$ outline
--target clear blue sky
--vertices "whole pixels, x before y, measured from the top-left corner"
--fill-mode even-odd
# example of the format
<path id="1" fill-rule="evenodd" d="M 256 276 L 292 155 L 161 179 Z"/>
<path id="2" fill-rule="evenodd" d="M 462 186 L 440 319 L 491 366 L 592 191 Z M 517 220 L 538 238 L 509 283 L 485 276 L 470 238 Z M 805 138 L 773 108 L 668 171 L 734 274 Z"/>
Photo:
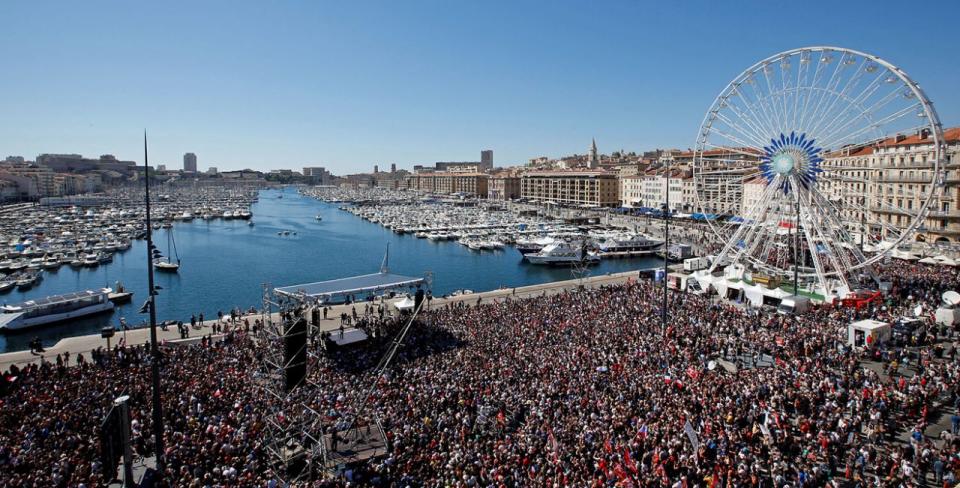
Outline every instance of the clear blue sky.
<path id="1" fill-rule="evenodd" d="M 76 1 L 48 2 L 9 0 L 1 2 L 0 155 L 23 155 L 30 159 L 43 152 L 111 153 L 142 162 L 141 135 L 144 127 L 150 132 L 152 161 L 180 168 L 183 152 L 196 152 L 200 167 L 271 169 L 323 165 L 337 173 L 370 170 L 374 163 L 404 167 L 441 160 L 478 160 L 481 148 L 493 148 L 497 165 L 525 162 L 530 156 L 584 153 L 595 136 L 601 152 L 691 146 L 704 111 L 727 82 L 757 60 L 783 50 L 806 45 L 838 45 L 876 54 L 901 67 L 924 87 L 946 125 L 960 125 L 960 61 L 956 31 L 960 2 L 817 2 L 465 1 L 198 1 L 184 2 Z"/>

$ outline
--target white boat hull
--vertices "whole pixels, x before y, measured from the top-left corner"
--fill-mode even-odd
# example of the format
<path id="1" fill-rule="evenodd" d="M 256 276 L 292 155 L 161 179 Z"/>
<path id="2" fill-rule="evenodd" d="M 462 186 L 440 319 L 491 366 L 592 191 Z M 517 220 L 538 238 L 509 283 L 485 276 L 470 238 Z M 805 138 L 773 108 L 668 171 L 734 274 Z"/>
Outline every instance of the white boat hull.
<path id="1" fill-rule="evenodd" d="M 535 254 L 526 254 L 525 257 L 531 264 L 552 265 L 572 265 L 580 261 L 578 257 L 569 256 L 571 257 L 544 256 Z M 600 259 L 599 257 L 590 255 L 584 259 L 584 264 L 594 264 L 599 263 Z"/>
<path id="2" fill-rule="evenodd" d="M 114 308 L 114 304 L 107 299 L 103 303 L 99 303 L 64 313 L 46 315 L 38 317 L 24 318 L 22 313 L 3 314 L 0 318 L 0 329 L 14 331 L 21 330 L 29 328 L 78 318 L 111 310 Z"/>

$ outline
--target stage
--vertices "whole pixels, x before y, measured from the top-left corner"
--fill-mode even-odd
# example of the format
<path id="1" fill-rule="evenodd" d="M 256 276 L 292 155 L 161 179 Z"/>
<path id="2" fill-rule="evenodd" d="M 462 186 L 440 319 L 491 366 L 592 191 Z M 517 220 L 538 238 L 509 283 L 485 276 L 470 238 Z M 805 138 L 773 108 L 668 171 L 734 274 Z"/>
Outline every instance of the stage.
<path id="1" fill-rule="evenodd" d="M 337 433 L 338 441 L 336 446 L 333 445 L 333 436 L 329 434 L 324 436 L 324 445 L 326 456 L 326 463 L 324 467 L 329 470 L 383 456 L 387 453 L 387 445 L 385 435 L 377 424 L 370 425 Z"/>
<path id="2" fill-rule="evenodd" d="M 341 335 L 339 328 L 328 330 L 330 342 L 339 347 L 365 342 L 369 338 L 363 330 L 352 327 L 345 327 L 342 335 Z"/>

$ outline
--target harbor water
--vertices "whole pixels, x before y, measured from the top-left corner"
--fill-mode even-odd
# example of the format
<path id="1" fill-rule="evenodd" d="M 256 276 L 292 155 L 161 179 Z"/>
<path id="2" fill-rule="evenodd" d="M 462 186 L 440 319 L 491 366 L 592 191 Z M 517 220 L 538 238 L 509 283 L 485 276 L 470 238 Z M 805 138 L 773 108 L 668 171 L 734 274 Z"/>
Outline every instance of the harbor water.
<path id="1" fill-rule="evenodd" d="M 204 313 L 204 319 L 216 318 L 218 310 L 227 314 L 231 308 L 262 308 L 263 285 L 283 286 L 377 272 L 389 242 L 391 272 L 419 277 L 432 271 L 434 295 L 440 296 L 461 289 L 480 291 L 572 279 L 571 269 L 532 265 L 522 260 L 519 252 L 509 246 L 499 251 L 473 251 L 452 241 L 438 242 L 417 238 L 411 234 L 399 235 L 328 204 L 298 194 L 294 188 L 261 191 L 259 202 L 252 206 L 254 226 L 243 220 L 200 220 L 173 223 L 173 240 L 182 263 L 178 274 L 155 272 L 155 283 L 161 287 L 157 300 L 158 320 L 189 320 L 192 314 Z M 113 262 L 94 268 L 75 269 L 64 265 L 57 271 L 44 273 L 44 280 L 32 289 L 23 292 L 15 290 L 0 296 L 0 303 L 11 304 L 34 298 L 113 285 L 118 280 L 135 293 L 131 303 L 118 306 L 113 312 L 75 321 L 33 329 L 17 334 L 0 335 L 0 351 L 27 350 L 29 341 L 38 336 L 47 346 L 64 337 L 96 333 L 104 326 L 117 325 L 121 317 L 132 327 L 143 326 L 148 316 L 137 312 L 147 297 L 146 240 L 137 240 L 129 250 L 115 254 Z M 606 259 L 588 272 L 594 275 L 657 267 L 661 262 L 658 258 Z M 154 230 L 154 243 L 166 256 L 174 255 L 172 247 L 168 253 L 168 229 Z"/>

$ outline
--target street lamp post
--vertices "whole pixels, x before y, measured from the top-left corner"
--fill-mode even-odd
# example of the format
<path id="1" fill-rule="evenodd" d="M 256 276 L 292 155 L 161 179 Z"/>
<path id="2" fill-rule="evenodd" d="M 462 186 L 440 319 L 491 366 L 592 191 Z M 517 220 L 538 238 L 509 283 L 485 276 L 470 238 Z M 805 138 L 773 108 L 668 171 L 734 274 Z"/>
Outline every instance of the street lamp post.
<path id="1" fill-rule="evenodd" d="M 163 420 L 160 387 L 160 354 L 157 341 L 156 320 L 155 291 L 153 265 L 153 248 L 150 203 L 150 183 L 146 131 L 144 137 L 145 200 L 146 208 L 146 223 L 148 284 L 151 351 L 152 355 L 152 387 L 153 421 L 156 451 L 156 467 L 162 477 L 164 463 Z"/>
<path id="2" fill-rule="evenodd" d="M 666 332 L 669 301 L 668 289 L 669 253 L 669 241 L 670 201 L 669 197 L 670 191 L 670 174 L 668 165 L 666 169 L 666 190 L 665 203 L 663 207 L 664 229 L 663 266 L 663 302 L 661 312 L 662 329 Z"/>
<path id="3" fill-rule="evenodd" d="M 795 209 L 796 213 L 796 219 L 794 231 L 794 295 L 799 297 L 798 279 L 799 267 L 799 239 L 800 217 L 800 197 L 799 192 L 795 191 L 796 195 Z"/>

